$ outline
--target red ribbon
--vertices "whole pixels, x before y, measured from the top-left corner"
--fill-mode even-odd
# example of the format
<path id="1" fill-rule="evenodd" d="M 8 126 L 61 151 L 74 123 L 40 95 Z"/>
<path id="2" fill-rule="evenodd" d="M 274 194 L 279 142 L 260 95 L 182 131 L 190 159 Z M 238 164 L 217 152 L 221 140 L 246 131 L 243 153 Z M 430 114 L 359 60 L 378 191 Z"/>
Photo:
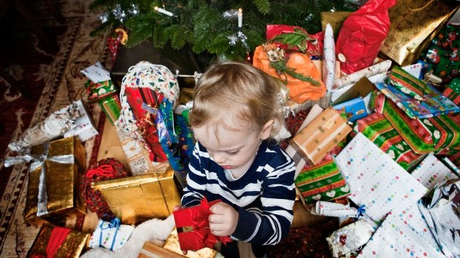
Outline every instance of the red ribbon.
<path id="1" fill-rule="evenodd" d="M 91 178 L 95 175 L 102 176 L 106 176 L 108 177 L 113 176 L 114 169 L 113 168 L 111 165 L 102 165 L 94 169 L 87 170 L 86 177 Z"/>
<path id="2" fill-rule="evenodd" d="M 203 198 L 200 205 L 175 211 L 174 216 L 176 223 L 176 227 L 180 230 L 185 227 L 192 227 L 192 232 L 179 232 L 179 240 L 182 250 L 198 250 L 205 247 L 213 248 L 214 245 L 220 241 L 224 244 L 231 242 L 231 238 L 228 236 L 215 236 L 210 230 L 208 217 L 212 214 L 210 207 L 216 203 L 220 202 L 222 200 L 217 200 L 209 203 L 206 198 Z"/>
<path id="3" fill-rule="evenodd" d="M 53 258 L 56 254 L 59 249 L 63 244 L 64 243 L 67 236 L 70 232 L 71 231 L 69 228 L 59 227 L 54 227 L 47 245 L 46 251 L 46 255 L 38 254 L 36 254 L 32 255 L 32 258 Z"/>

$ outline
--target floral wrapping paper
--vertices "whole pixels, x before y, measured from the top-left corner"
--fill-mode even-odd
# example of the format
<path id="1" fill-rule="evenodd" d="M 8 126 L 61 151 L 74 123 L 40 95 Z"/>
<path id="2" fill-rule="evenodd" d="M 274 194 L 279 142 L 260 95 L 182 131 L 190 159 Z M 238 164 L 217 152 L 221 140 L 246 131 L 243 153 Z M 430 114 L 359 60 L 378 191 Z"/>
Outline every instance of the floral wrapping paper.
<path id="1" fill-rule="evenodd" d="M 340 153 L 336 156 L 336 161 L 350 186 L 350 194 L 349 199 L 354 202 L 357 206 L 365 205 L 366 209 L 366 214 L 374 221 L 379 222 L 393 209 L 397 207 L 403 207 L 420 199 L 427 191 L 427 189 L 373 143 L 361 133 L 357 133 L 354 137 Z"/>
<path id="2" fill-rule="evenodd" d="M 357 121 L 357 130 L 363 134 L 390 157 L 406 170 L 410 171 L 425 155 L 415 153 L 388 121 L 382 114 L 374 113 L 366 117 Z"/>

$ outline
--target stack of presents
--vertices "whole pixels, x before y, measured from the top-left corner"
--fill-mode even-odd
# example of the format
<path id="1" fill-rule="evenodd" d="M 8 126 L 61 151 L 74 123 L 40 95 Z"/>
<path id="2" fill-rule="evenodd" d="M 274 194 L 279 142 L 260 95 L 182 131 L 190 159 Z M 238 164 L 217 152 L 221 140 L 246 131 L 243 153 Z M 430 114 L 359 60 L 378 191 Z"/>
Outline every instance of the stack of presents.
<path id="1" fill-rule="evenodd" d="M 421 1 L 369 0 L 356 11 L 348 13 L 322 13 L 323 31 L 309 36 L 304 47 L 290 48 L 275 40 L 277 35 L 305 31 L 294 26 L 272 25 L 267 27 L 267 43 L 257 48 L 252 59 L 253 65 L 285 82 L 291 113 L 286 119 L 290 135 L 280 143 L 296 163 L 297 200 L 305 209 L 295 211 L 294 219 L 304 216 L 337 218 L 339 227 L 326 238 L 331 257 L 460 257 L 460 251 L 460 170 L 460 83 L 459 70 L 460 26 L 455 21 L 458 6 L 442 0 Z M 138 225 L 153 218 L 164 219 L 173 214 L 176 220 L 176 226 L 162 247 L 146 241 L 138 257 L 158 257 L 183 256 L 179 246 L 207 250 L 203 255 L 216 258 L 220 254 L 211 248 L 217 241 L 228 241 L 214 237 L 205 226 L 210 204 L 206 203 L 175 214 L 173 207 L 180 204 L 181 193 L 185 184 L 187 160 L 195 143 L 187 117 L 194 103 L 180 95 L 194 88 L 179 87 L 176 75 L 163 65 L 142 61 L 132 65 L 125 73 L 120 83 L 114 83 L 109 72 L 98 62 L 82 71 L 88 78 L 86 97 L 55 113 L 23 134 L 19 140 L 10 144 L 11 149 L 17 151 L 18 156 L 10 158 L 7 163 L 30 162 L 30 169 L 25 218 L 28 223 L 43 222 L 42 227 L 29 253 L 29 257 L 51 254 L 76 257 L 94 248 L 106 248 L 115 252 L 132 238 L 132 233 Z M 99 153 L 97 164 L 88 164 L 83 143 L 98 134 L 103 134 L 102 145 L 120 147 L 120 153 Z M 304 80 L 277 73 L 270 65 L 272 56 L 282 51 L 287 66 L 311 79 Z M 88 113 L 89 105 L 100 105 L 106 116 L 106 127 L 102 133 L 96 130 Z M 89 213 L 97 215 L 98 224 L 86 231 L 77 225 L 70 230 L 68 224 L 70 220 L 83 225 Z"/>

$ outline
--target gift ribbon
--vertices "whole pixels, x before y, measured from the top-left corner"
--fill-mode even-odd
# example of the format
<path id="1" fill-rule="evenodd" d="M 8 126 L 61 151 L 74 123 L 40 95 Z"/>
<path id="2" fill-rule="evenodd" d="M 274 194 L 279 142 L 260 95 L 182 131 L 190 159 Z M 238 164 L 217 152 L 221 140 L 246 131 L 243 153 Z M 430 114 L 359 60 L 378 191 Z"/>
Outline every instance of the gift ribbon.
<path id="1" fill-rule="evenodd" d="M 113 249 L 117 235 L 118 232 L 121 224 L 121 222 L 119 218 L 113 218 L 109 223 L 105 222 L 102 222 L 99 227 L 100 227 L 101 232 L 100 230 L 99 245 L 101 247 L 103 247 L 102 243 L 103 235 L 104 230 L 109 229 L 115 229 L 115 232 L 113 237 L 112 242 L 110 249 L 112 252 L 113 250 Z M 108 225 L 106 226 L 108 227 L 104 227 L 104 224 Z"/>
<path id="2" fill-rule="evenodd" d="M 20 163 L 33 161 L 28 169 L 30 173 L 34 171 L 41 166 L 41 172 L 39 180 L 38 193 L 37 216 L 41 216 L 48 213 L 47 207 L 48 199 L 47 195 L 45 179 L 46 171 L 45 161 L 52 161 L 57 163 L 66 164 L 71 164 L 75 163 L 73 155 L 61 155 L 49 157 L 49 148 L 50 142 L 45 142 L 43 145 L 43 153 L 40 155 L 33 155 L 27 154 L 23 156 L 14 157 L 10 157 L 5 160 L 5 167 Z"/>
<path id="3" fill-rule="evenodd" d="M 88 178 L 93 178 L 94 175 L 101 176 L 110 177 L 115 176 L 113 167 L 110 165 L 101 165 L 95 169 L 91 169 L 87 171 L 86 176 Z"/>
<path id="4" fill-rule="evenodd" d="M 49 239 L 48 242 L 46 250 L 46 255 L 38 254 L 36 254 L 32 255 L 32 258 L 53 258 L 56 254 L 59 249 L 63 244 L 64 243 L 66 238 L 71 231 L 69 228 L 59 227 L 54 227 L 51 234 Z"/>
<path id="5" fill-rule="evenodd" d="M 211 213 L 210 210 L 210 205 L 206 198 L 201 199 L 201 205 L 195 209 L 191 209 L 191 216 L 192 218 L 191 225 L 186 227 L 178 228 L 178 232 L 182 231 L 186 228 L 191 227 L 198 237 L 194 238 L 195 242 L 191 246 L 202 246 L 206 247 L 213 248 L 214 245 L 220 241 L 225 245 L 232 240 L 229 236 L 216 236 L 211 233 L 209 225 L 209 220 L 208 218 Z"/>

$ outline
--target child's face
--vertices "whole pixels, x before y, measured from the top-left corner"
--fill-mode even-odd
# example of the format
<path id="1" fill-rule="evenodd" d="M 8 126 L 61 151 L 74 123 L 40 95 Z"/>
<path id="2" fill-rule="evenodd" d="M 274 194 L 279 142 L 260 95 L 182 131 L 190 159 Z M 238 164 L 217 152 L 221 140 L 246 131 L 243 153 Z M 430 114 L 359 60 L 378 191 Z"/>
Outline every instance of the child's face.
<path id="1" fill-rule="evenodd" d="M 213 160 L 223 168 L 231 171 L 233 176 L 237 178 L 243 174 L 249 168 L 253 161 L 258 150 L 261 140 L 268 138 L 264 133 L 252 130 L 250 130 L 248 124 L 243 124 L 236 128 L 242 128 L 238 130 L 230 130 L 223 126 L 209 125 L 205 125 L 193 128 L 194 134 L 196 138 L 207 150 Z"/>

